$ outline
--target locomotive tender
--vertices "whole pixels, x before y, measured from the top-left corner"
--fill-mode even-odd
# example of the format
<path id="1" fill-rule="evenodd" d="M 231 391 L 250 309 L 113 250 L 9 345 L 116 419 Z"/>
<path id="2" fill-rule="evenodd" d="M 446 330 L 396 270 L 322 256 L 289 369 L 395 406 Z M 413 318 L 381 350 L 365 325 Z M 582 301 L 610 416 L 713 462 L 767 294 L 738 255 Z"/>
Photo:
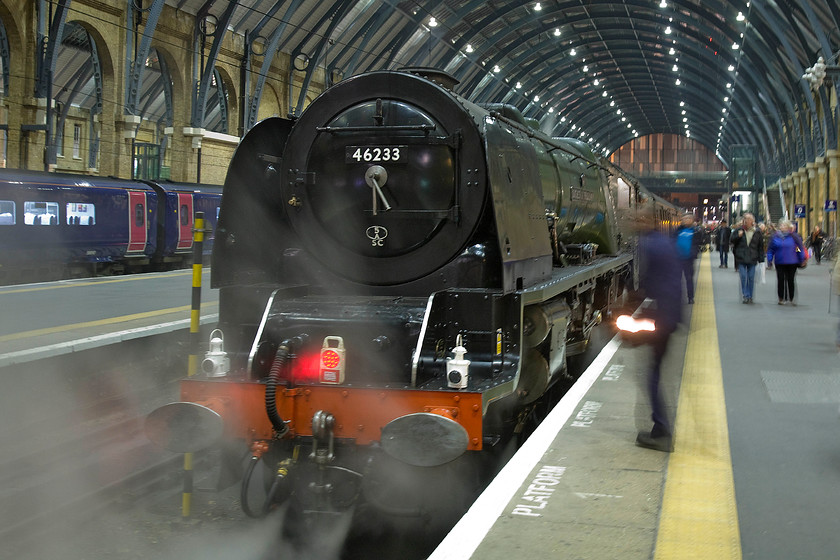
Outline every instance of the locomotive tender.
<path id="1" fill-rule="evenodd" d="M 79 275 L 111 274 L 128 270 L 160 270 L 179 267 L 190 261 L 193 255 L 193 233 L 195 212 L 204 212 L 207 225 L 211 230 L 215 225 L 221 198 L 221 187 L 162 181 L 145 181 L 7 169 L 0 170 L 0 284 L 50 280 Z M 212 249 L 213 233 L 207 236 L 204 248 L 208 257 Z"/>
<path id="2" fill-rule="evenodd" d="M 213 255 L 212 284 L 220 290 L 220 322 L 231 364 L 231 370 L 184 379 L 179 402 L 152 413 L 146 426 L 152 438 L 176 451 L 192 451 L 214 438 L 214 425 L 229 439 L 241 439 L 252 446 L 252 466 L 263 458 L 275 474 L 265 506 L 295 496 L 308 510 L 327 511 L 361 503 L 392 515 L 423 515 L 464 481 L 444 483 L 445 475 L 470 471 L 515 439 L 548 401 L 558 397 L 568 358 L 584 352 L 593 326 L 634 282 L 634 244 L 629 222 L 652 205 L 663 227 L 675 221 L 676 209 L 645 191 L 578 140 L 546 137 L 509 106 L 480 107 L 416 73 L 389 71 L 355 76 L 323 92 L 295 122 L 275 117 L 261 122 L 244 137 L 229 166 Z"/>

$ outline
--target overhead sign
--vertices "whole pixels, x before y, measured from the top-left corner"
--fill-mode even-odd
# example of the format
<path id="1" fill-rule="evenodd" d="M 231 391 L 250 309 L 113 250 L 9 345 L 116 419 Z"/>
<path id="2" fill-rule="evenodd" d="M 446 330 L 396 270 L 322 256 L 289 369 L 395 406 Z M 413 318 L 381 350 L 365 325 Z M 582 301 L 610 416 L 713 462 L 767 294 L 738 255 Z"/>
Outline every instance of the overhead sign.
<path id="1" fill-rule="evenodd" d="M 825 211 L 837 211 L 837 200 L 826 200 L 825 203 Z"/>
<path id="2" fill-rule="evenodd" d="M 794 207 L 794 217 L 797 218 L 804 218 L 806 217 L 805 204 L 795 204 Z"/>

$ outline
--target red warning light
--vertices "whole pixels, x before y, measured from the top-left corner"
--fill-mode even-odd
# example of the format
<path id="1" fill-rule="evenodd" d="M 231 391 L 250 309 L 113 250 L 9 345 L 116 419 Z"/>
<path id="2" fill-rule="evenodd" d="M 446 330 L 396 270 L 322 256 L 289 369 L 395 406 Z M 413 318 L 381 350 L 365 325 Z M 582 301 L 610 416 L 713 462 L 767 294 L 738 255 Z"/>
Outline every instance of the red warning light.
<path id="1" fill-rule="evenodd" d="M 321 356 L 322 364 L 327 368 L 332 369 L 338 367 L 341 360 L 339 353 L 333 350 L 325 350 Z"/>
<path id="2" fill-rule="evenodd" d="M 319 375 L 319 379 L 321 383 L 336 384 L 344 383 L 344 373 L 345 365 L 344 363 L 345 351 L 343 340 L 341 336 L 326 336 L 320 354 L 320 359 L 321 363 Z"/>

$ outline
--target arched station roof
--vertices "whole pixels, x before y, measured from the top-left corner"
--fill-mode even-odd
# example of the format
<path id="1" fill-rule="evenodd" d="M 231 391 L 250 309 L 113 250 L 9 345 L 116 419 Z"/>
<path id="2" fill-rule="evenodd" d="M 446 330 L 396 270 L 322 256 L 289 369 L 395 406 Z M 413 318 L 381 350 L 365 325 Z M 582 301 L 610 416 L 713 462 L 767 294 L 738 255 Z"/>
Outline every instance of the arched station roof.
<path id="1" fill-rule="evenodd" d="M 505 102 L 515 105 L 552 135 L 578 137 L 608 155 L 633 138 L 658 133 L 686 135 L 711 149 L 727 166 L 735 146 L 754 145 L 765 173 L 785 174 L 837 147 L 836 116 L 826 109 L 835 75 L 830 73 L 826 87 L 812 88 L 802 75 L 821 55 L 831 67 L 840 51 L 840 4 L 836 0 L 754 1 L 686 0 L 545 0 L 539 1 L 481 0 L 127 0 L 140 5 L 162 2 L 195 16 L 215 31 L 243 35 L 248 59 L 273 57 L 277 52 L 289 53 L 305 87 L 299 96 L 288 101 L 292 113 L 302 110 L 315 71 L 323 71 L 329 83 L 366 71 L 422 65 L 448 71 L 460 82 L 454 89 L 469 99 L 485 102 Z M 261 86 L 257 85 L 249 102 L 258 104 Z"/>

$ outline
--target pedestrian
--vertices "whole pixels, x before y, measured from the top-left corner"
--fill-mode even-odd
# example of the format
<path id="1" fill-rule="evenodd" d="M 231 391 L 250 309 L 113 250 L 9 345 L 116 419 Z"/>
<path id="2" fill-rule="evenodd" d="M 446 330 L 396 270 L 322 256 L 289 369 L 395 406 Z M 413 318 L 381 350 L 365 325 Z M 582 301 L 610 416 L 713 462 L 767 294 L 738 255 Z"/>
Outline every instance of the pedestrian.
<path id="1" fill-rule="evenodd" d="M 778 230 L 771 240 L 767 250 L 767 267 L 769 271 L 775 264 L 777 281 L 778 305 L 789 303 L 795 307 L 795 276 L 797 269 L 801 267 L 805 261 L 805 248 L 799 235 L 793 231 L 792 223 L 787 220 L 781 220 L 778 224 Z"/>
<path id="2" fill-rule="evenodd" d="M 720 264 L 719 268 L 728 268 L 728 257 L 730 245 L 731 231 L 725 219 L 720 221 L 720 223 L 715 232 L 715 238 L 720 255 Z"/>
<path id="3" fill-rule="evenodd" d="M 808 241 L 808 246 L 812 248 L 817 265 L 821 264 L 821 249 L 826 237 L 820 226 L 816 225 L 809 236 Z"/>
<path id="4" fill-rule="evenodd" d="M 640 253 L 640 274 L 639 278 L 641 295 L 651 300 L 653 304 L 646 307 L 641 315 L 654 321 L 655 329 L 646 339 L 651 348 L 651 361 L 647 372 L 646 387 L 651 410 L 652 428 L 650 432 L 638 432 L 636 445 L 669 453 L 673 449 L 671 422 L 669 420 L 660 386 L 661 368 L 671 335 L 676 329 L 681 321 L 681 280 L 679 262 L 673 241 L 664 234 L 654 229 L 652 215 L 645 220 L 636 223 L 641 227 L 639 247 Z"/>
<path id="5" fill-rule="evenodd" d="M 693 304 L 695 292 L 694 277 L 694 263 L 698 256 L 703 239 L 703 235 L 694 224 L 694 217 L 692 213 L 687 213 L 682 216 L 680 225 L 675 232 L 677 253 L 680 272 L 685 279 L 686 291 L 689 304 Z"/>
<path id="6" fill-rule="evenodd" d="M 735 263 L 739 274 L 742 302 L 743 304 L 753 304 L 755 280 L 755 272 L 757 264 L 765 261 L 765 247 L 764 238 L 760 231 L 756 228 L 754 215 L 750 213 L 744 213 L 742 226 L 735 230 L 731 236 L 731 242 Z"/>

